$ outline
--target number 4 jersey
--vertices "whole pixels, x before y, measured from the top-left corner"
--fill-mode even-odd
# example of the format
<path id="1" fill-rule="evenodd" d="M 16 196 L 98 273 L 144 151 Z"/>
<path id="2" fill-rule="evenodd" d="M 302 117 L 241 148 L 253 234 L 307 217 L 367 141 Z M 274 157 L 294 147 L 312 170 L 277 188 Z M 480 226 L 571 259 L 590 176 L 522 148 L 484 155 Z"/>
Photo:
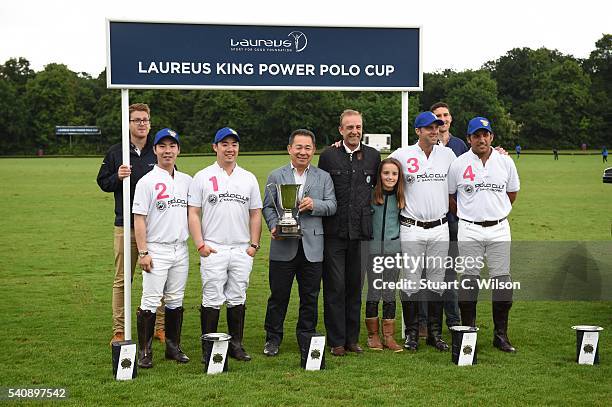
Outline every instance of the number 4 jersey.
<path id="1" fill-rule="evenodd" d="M 508 216 L 512 208 L 507 192 L 518 192 L 520 188 L 520 181 L 514 161 L 508 156 L 500 154 L 493 148 L 491 154 L 484 165 L 479 157 L 470 150 L 456 159 L 451 166 L 448 179 L 449 194 L 457 193 L 457 214 L 460 219 L 476 222 L 498 220 Z"/>
<path id="2" fill-rule="evenodd" d="M 187 207 L 188 190 L 192 179 L 189 175 L 174 170 L 174 177 L 165 170 L 156 165 L 153 169 L 139 180 L 136 186 L 132 211 L 133 213 L 146 216 L 147 242 L 160 243 L 175 243 L 187 241 L 188 236 Z"/>

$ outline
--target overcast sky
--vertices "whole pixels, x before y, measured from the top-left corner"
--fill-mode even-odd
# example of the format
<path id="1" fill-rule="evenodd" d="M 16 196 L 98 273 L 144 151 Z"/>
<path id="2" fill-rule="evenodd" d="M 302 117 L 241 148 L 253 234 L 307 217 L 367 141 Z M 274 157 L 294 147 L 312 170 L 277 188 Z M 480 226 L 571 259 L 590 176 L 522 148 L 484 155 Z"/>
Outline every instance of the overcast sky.
<path id="1" fill-rule="evenodd" d="M 498 58 L 514 47 L 522 47 L 555 49 L 585 59 L 603 33 L 612 33 L 612 1 L 586 0 L 567 2 L 558 1 L 520 0 L 495 1 L 474 0 L 402 1 L 368 0 L 339 1 L 331 0 L 214 0 L 155 0 L 139 1 L 117 0 L 3 0 L 0 4 L 0 64 L 12 57 L 26 57 L 36 71 L 53 62 L 66 64 L 72 71 L 87 72 L 96 77 L 106 66 L 105 18 L 154 21 L 183 21 L 209 23 L 240 23 L 253 24 L 373 26 L 421 26 L 423 30 L 423 68 L 426 73 L 448 68 L 456 70 L 477 69 L 487 61 Z"/>

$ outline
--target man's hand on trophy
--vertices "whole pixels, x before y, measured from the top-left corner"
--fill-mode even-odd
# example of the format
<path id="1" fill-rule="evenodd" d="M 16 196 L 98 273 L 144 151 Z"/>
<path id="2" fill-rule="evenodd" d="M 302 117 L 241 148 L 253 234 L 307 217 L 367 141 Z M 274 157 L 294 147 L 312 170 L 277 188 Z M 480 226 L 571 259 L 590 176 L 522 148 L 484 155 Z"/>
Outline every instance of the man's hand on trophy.
<path id="1" fill-rule="evenodd" d="M 308 210 L 312 211 L 314 208 L 314 200 L 310 197 L 304 197 L 300 202 L 298 208 L 300 213 Z"/>
<path id="2" fill-rule="evenodd" d="M 282 237 L 278 237 L 277 235 L 277 231 L 276 227 L 275 227 L 271 229 L 270 233 L 273 240 L 284 240 L 284 238 Z"/>

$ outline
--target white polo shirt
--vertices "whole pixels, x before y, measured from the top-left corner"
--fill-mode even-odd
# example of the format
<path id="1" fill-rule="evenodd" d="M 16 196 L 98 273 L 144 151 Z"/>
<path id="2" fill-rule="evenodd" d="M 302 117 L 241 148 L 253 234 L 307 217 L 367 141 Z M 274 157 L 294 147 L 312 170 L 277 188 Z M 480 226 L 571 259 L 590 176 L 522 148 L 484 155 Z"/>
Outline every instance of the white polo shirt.
<path id="1" fill-rule="evenodd" d="M 202 233 L 204 241 L 230 245 L 247 243 L 250 241 L 249 210 L 263 207 L 257 179 L 251 172 L 247 171 L 236 165 L 230 176 L 216 162 L 197 173 L 194 178 L 189 191 L 188 205 L 202 208 Z"/>
<path id="2" fill-rule="evenodd" d="M 400 215 L 419 221 L 433 221 L 443 218 L 448 213 L 448 186 L 447 181 L 448 171 L 452 162 L 457 158 L 451 149 L 440 145 L 434 145 L 431 153 L 428 158 L 418 143 L 407 147 L 398 149 L 389 156 L 401 162 L 404 179 L 404 192 L 406 204 Z"/>
<path id="3" fill-rule="evenodd" d="M 134 196 L 132 213 L 146 216 L 146 224 L 147 242 L 158 243 L 173 243 L 186 241 L 189 236 L 187 214 L 188 192 L 192 177 L 176 170 L 173 177 L 165 170 L 157 165 L 137 182 Z"/>
<path id="4" fill-rule="evenodd" d="M 449 194 L 457 193 L 457 199 L 458 203 L 457 214 L 459 218 L 475 222 L 499 220 L 509 215 L 512 208 L 507 192 L 517 192 L 520 188 L 520 181 L 514 161 L 509 156 L 500 154 L 494 148 L 485 166 L 479 157 L 470 150 L 456 159 L 449 172 Z"/>

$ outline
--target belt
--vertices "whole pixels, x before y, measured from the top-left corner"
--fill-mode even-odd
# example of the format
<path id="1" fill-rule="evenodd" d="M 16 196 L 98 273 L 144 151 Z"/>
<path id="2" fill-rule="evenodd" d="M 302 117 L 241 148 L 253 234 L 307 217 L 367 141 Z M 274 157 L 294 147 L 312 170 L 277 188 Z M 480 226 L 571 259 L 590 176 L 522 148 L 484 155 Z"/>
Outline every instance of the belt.
<path id="1" fill-rule="evenodd" d="M 419 221 L 409 218 L 400 215 L 400 221 L 401 225 L 408 226 L 413 226 L 413 225 L 427 229 L 433 228 L 441 225 L 447 222 L 447 217 L 442 218 L 434 221 L 426 222 Z"/>
<path id="2" fill-rule="evenodd" d="M 498 220 L 489 221 L 485 221 L 479 222 L 466 220 L 464 219 L 460 219 L 466 222 L 470 223 L 484 227 L 489 227 L 494 226 L 506 220 L 506 217 L 505 217 Z"/>

